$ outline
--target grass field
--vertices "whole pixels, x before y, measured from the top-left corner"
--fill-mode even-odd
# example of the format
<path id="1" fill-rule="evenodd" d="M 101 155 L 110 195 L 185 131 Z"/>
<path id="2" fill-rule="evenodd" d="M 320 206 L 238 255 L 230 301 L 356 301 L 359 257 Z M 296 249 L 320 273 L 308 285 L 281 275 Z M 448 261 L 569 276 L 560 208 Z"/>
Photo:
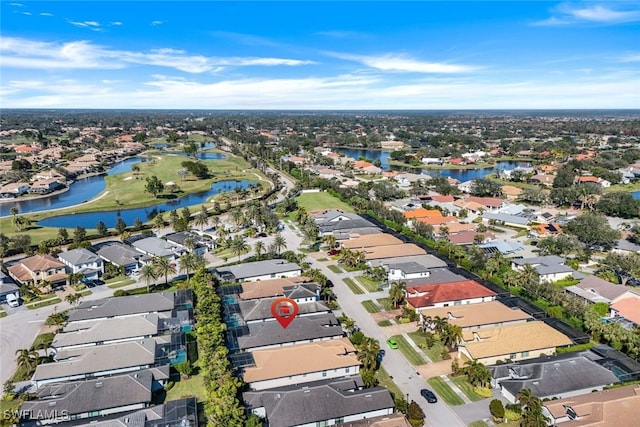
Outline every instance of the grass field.
<path id="1" fill-rule="evenodd" d="M 378 380 L 378 384 L 388 389 L 392 394 L 396 398 L 402 398 L 404 395 L 388 374 L 383 367 L 380 367 L 376 373 L 376 379 Z"/>
<path id="2" fill-rule="evenodd" d="M 22 232 L 26 232 L 31 236 L 32 244 L 38 244 L 41 240 L 54 239 L 57 235 L 57 228 L 39 227 L 35 223 L 40 220 L 55 215 L 112 210 L 117 209 L 128 209 L 152 205 L 166 202 L 168 196 L 181 196 L 186 194 L 208 190 L 214 182 L 226 180 L 246 180 L 260 183 L 265 188 L 269 187 L 267 181 L 259 181 L 254 172 L 264 177 L 261 172 L 250 168 L 249 164 L 244 159 L 225 153 L 227 158 L 223 160 L 206 160 L 201 162 L 206 164 L 211 172 L 212 178 L 196 180 L 192 175 L 182 181 L 175 171 L 182 168 L 181 163 L 187 159 L 182 156 L 170 156 L 159 152 L 158 157 L 152 156 L 153 161 L 139 163 L 140 171 L 136 175 L 132 171 L 115 175 L 105 176 L 106 190 L 94 199 L 76 206 L 52 211 L 45 211 L 25 215 L 32 220 L 34 225 Z M 166 192 L 155 198 L 144 190 L 146 184 L 145 177 L 157 176 L 161 182 L 175 181 L 182 191 L 172 194 Z M 0 218 L 0 227 L 10 237 L 18 232 L 11 222 L 11 217 Z M 89 234 L 95 233 L 94 229 L 87 229 Z M 192 205 L 192 210 L 199 207 Z M 217 197 L 225 197 L 223 193 Z"/>
<path id="3" fill-rule="evenodd" d="M 469 382 L 466 375 L 460 375 L 456 376 L 449 376 L 450 379 L 472 402 L 479 401 L 485 399 L 485 398 L 475 393 L 473 389 L 474 388 Z"/>
<path id="4" fill-rule="evenodd" d="M 414 342 L 417 346 L 421 348 L 426 355 L 434 362 L 443 360 L 442 353 L 445 348 L 443 344 L 439 341 L 435 341 L 433 345 L 428 349 L 423 347 L 425 344 L 425 339 L 422 332 L 417 331 L 415 332 L 408 333 L 408 335 Z"/>
<path id="5" fill-rule="evenodd" d="M 367 276 L 364 275 L 356 277 L 356 280 L 369 292 L 377 292 L 381 290 L 380 286 L 378 281 L 374 280 Z"/>
<path id="6" fill-rule="evenodd" d="M 361 303 L 367 311 L 367 312 L 372 313 L 376 313 L 380 311 L 375 303 L 371 300 L 366 300 Z"/>
<path id="7" fill-rule="evenodd" d="M 166 394 L 166 401 L 180 399 L 184 397 L 194 396 L 200 402 L 206 401 L 206 394 L 202 375 L 195 375 L 188 379 L 182 379 L 175 384 Z"/>
<path id="8" fill-rule="evenodd" d="M 61 298 L 55 297 L 50 299 L 49 299 L 30 304 L 25 304 L 28 309 L 35 309 L 51 305 L 56 304 L 61 302 Z"/>
<path id="9" fill-rule="evenodd" d="M 40 334 L 35 338 L 31 348 L 34 349 L 45 348 L 49 346 L 52 342 L 54 338 L 55 334 L 53 333 L 42 333 L 44 334 Z"/>
<path id="10" fill-rule="evenodd" d="M 389 311 L 394 309 L 392 302 L 389 298 L 381 298 L 376 301 L 382 306 L 385 311 Z"/>
<path id="11" fill-rule="evenodd" d="M 406 340 L 403 335 L 396 335 L 390 338 L 394 339 L 397 342 L 399 349 L 410 363 L 414 365 L 421 365 L 427 363 L 422 357 Z"/>
<path id="12" fill-rule="evenodd" d="M 333 265 L 328 265 L 328 268 L 333 272 L 338 274 L 343 272 L 341 268 L 336 265 L 331 264 Z"/>
<path id="13" fill-rule="evenodd" d="M 345 278 L 343 281 L 349 288 L 354 294 L 363 294 L 365 293 L 353 280 L 349 278 Z"/>
<path id="14" fill-rule="evenodd" d="M 427 380 L 427 382 L 433 389 L 447 404 L 452 405 L 460 405 L 465 404 L 461 397 L 456 394 L 445 382 L 442 378 L 438 377 L 432 377 Z"/>
<path id="15" fill-rule="evenodd" d="M 120 288 L 126 286 L 136 283 L 135 279 L 130 279 L 126 278 L 128 279 L 121 279 L 112 283 L 112 284 L 107 285 L 109 288 L 114 289 Z"/>
<path id="16" fill-rule="evenodd" d="M 393 323 L 389 320 L 385 320 L 378 322 L 378 326 L 383 327 L 391 326 L 392 324 Z"/>
<path id="17" fill-rule="evenodd" d="M 307 212 L 324 209 L 338 209 L 347 212 L 354 212 L 354 209 L 349 205 L 343 202 L 330 194 L 326 192 L 319 192 L 315 193 L 304 193 L 297 197 L 296 200 L 299 206 L 304 208 Z"/>
<path id="18" fill-rule="evenodd" d="M 479 421 L 475 421 L 468 425 L 468 427 L 490 427 L 482 420 L 477 420 Z"/>

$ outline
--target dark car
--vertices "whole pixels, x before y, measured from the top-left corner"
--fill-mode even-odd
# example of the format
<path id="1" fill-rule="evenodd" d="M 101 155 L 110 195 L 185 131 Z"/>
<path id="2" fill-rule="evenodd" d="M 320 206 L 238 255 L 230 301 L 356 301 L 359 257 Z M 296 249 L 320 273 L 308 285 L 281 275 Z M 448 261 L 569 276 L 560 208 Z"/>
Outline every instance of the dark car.
<path id="1" fill-rule="evenodd" d="M 97 279 L 95 279 L 90 282 L 95 286 L 99 286 L 104 284 L 105 282 L 103 280 Z"/>
<path id="2" fill-rule="evenodd" d="M 430 390 L 426 389 L 422 389 L 420 392 L 421 395 L 426 399 L 428 403 L 435 403 L 437 402 L 437 398 L 435 394 Z"/>
<path id="3" fill-rule="evenodd" d="M 330 288 L 334 287 L 334 285 L 332 281 L 328 279 L 326 282 L 325 286 Z"/>
<path id="4" fill-rule="evenodd" d="M 326 253 L 330 256 L 338 255 L 336 254 L 340 253 L 340 251 L 336 249 L 332 249 Z"/>
<path id="5" fill-rule="evenodd" d="M 378 353 L 379 354 L 382 356 L 385 356 L 386 352 L 384 349 L 380 349 Z"/>

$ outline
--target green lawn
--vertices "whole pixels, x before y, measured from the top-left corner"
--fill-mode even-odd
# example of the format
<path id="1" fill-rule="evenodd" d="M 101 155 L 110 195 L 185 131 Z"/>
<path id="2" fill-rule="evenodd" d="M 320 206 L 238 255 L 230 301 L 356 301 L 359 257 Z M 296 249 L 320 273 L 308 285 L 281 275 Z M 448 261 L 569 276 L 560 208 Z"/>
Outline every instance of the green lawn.
<path id="1" fill-rule="evenodd" d="M 377 292 L 381 290 L 381 288 L 379 282 L 367 276 L 363 275 L 361 276 L 356 277 L 356 280 L 369 292 Z"/>
<path id="2" fill-rule="evenodd" d="M 335 273 L 339 273 L 338 274 L 343 272 L 341 268 L 336 265 L 331 264 L 333 265 L 328 265 L 329 270 L 330 270 Z"/>
<path id="3" fill-rule="evenodd" d="M 166 401 L 173 400 L 177 400 L 186 397 L 195 396 L 200 403 L 206 400 L 206 395 L 203 377 L 202 375 L 195 375 L 188 379 L 183 379 L 175 383 L 175 385 L 166 393 Z"/>
<path id="4" fill-rule="evenodd" d="M 54 338 L 55 334 L 53 333 L 42 333 L 44 334 L 40 334 L 35 338 L 31 348 L 35 349 L 48 347 L 52 342 Z"/>
<path id="5" fill-rule="evenodd" d="M 120 288 L 126 286 L 136 283 L 137 282 L 133 279 L 124 279 L 111 283 L 113 284 L 108 285 L 109 288 L 114 289 Z"/>
<path id="6" fill-rule="evenodd" d="M 477 420 L 479 421 L 475 421 L 468 425 L 468 427 L 490 427 L 482 420 Z"/>
<path id="7" fill-rule="evenodd" d="M 389 298 L 379 298 L 381 299 L 377 299 L 377 302 L 382 306 L 385 311 L 389 311 L 394 309 L 392 302 Z"/>
<path id="8" fill-rule="evenodd" d="M 449 377 L 454 384 L 469 398 L 472 402 L 479 401 L 485 399 L 485 398 L 475 393 L 473 389 L 474 387 L 469 383 L 466 375 L 450 376 Z"/>
<path id="9" fill-rule="evenodd" d="M 366 300 L 361 303 L 367 311 L 367 312 L 372 313 L 376 313 L 380 311 L 376 304 L 371 300 Z"/>
<path id="10" fill-rule="evenodd" d="M 349 278 L 347 278 L 343 279 L 344 282 L 354 294 L 364 294 L 364 292 L 353 280 Z"/>
<path id="11" fill-rule="evenodd" d="M 318 259 L 317 260 L 317 261 L 321 262 L 325 262 L 330 260 L 327 258 L 320 258 Z"/>
<path id="12" fill-rule="evenodd" d="M 47 306 L 59 303 L 61 302 L 61 298 L 55 297 L 53 298 L 37 302 L 36 303 L 26 304 L 27 309 L 36 309 Z"/>
<path id="13" fill-rule="evenodd" d="M 441 398 L 449 405 L 460 405 L 465 404 L 461 397 L 456 394 L 451 388 L 442 378 L 438 377 L 432 377 L 427 380 L 427 382 L 433 389 L 438 395 Z"/>
<path id="14" fill-rule="evenodd" d="M 400 398 L 404 396 L 402 392 L 390 377 L 383 367 L 380 367 L 376 373 L 376 379 L 378 380 L 378 384 L 388 389 L 395 398 Z"/>
<path id="15" fill-rule="evenodd" d="M 387 327 L 392 325 L 392 322 L 389 320 L 385 320 L 378 322 L 378 326 L 383 327 Z"/>
<path id="16" fill-rule="evenodd" d="M 428 349 L 423 349 L 424 353 L 434 362 L 440 361 L 443 360 L 442 355 L 444 349 L 445 351 L 445 347 L 440 341 L 436 341 L 432 347 Z"/>
<path id="17" fill-rule="evenodd" d="M 78 293 L 83 297 L 87 296 L 92 294 L 92 291 L 87 289 L 88 290 L 83 290 L 79 292 Z"/>
<path id="18" fill-rule="evenodd" d="M 6 317 L 7 315 L 7 314 L 4 310 L 0 309 L 0 318 Z"/>
<path id="19" fill-rule="evenodd" d="M 394 339 L 397 342 L 399 349 L 410 363 L 414 365 L 421 365 L 427 363 L 422 357 L 406 340 L 403 335 L 396 335 L 390 338 Z"/>
<path id="20" fill-rule="evenodd" d="M 343 202 L 337 198 L 326 192 L 318 192 L 316 193 L 303 193 L 296 198 L 299 207 L 303 207 L 307 212 L 325 209 L 338 209 L 347 212 L 354 212 L 354 209 L 349 205 Z"/>

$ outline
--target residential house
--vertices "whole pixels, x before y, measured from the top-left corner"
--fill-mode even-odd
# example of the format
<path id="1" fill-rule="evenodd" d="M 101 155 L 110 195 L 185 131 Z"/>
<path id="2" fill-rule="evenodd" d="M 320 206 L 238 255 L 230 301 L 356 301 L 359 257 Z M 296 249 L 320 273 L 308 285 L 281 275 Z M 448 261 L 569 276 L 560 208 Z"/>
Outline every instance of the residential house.
<path id="1" fill-rule="evenodd" d="M 388 273 L 387 277 L 389 282 L 396 281 L 402 281 L 410 279 L 416 279 L 429 277 L 430 273 L 430 268 L 417 262 L 402 262 L 390 264 L 387 265 Z"/>
<path id="2" fill-rule="evenodd" d="M 417 218 L 416 221 L 425 224 L 430 225 L 435 227 L 442 226 L 447 226 L 447 227 L 451 224 L 458 224 L 458 218 L 454 216 L 431 216 L 429 217 Z"/>
<path id="3" fill-rule="evenodd" d="M 390 265 L 414 262 L 424 266 L 425 267 L 430 269 L 446 267 L 447 263 L 434 255 L 424 254 L 425 255 L 409 256 L 401 256 L 372 260 L 367 263 L 373 267 L 380 266 L 387 268 L 388 269 Z"/>
<path id="4" fill-rule="evenodd" d="M 447 319 L 448 323 L 459 326 L 465 331 L 491 327 L 496 327 L 508 324 L 523 323 L 533 319 L 530 315 L 519 309 L 510 308 L 498 301 L 495 300 L 476 304 L 470 304 L 441 307 L 430 307 L 419 310 L 420 318 L 424 320 L 433 319 L 437 317 Z"/>
<path id="5" fill-rule="evenodd" d="M 156 341 L 151 338 L 138 341 L 129 341 L 105 345 L 76 348 L 58 351 L 54 357 L 54 362 L 38 365 L 32 379 L 37 389 L 47 384 L 86 379 L 103 376 L 109 376 L 151 368 L 155 366 L 156 360 Z"/>
<path id="6" fill-rule="evenodd" d="M 447 238 L 449 242 L 456 245 L 465 246 L 482 243 L 486 243 L 492 239 L 495 239 L 495 235 L 493 233 L 487 232 L 482 233 L 474 231 L 464 231 L 453 234 L 454 233 L 449 233 Z"/>
<path id="7" fill-rule="evenodd" d="M 298 276 L 300 277 L 270 279 L 258 281 L 242 282 L 239 286 L 240 293 L 238 293 L 238 298 L 242 300 L 246 300 L 284 296 L 284 289 L 297 284 L 306 284 L 310 279 L 304 276 Z M 320 286 L 317 284 L 309 284 L 314 286 L 314 289 Z"/>
<path id="8" fill-rule="evenodd" d="M 369 174 L 380 174 L 382 171 L 382 169 L 366 161 L 360 161 L 358 160 L 353 162 L 353 166 L 354 170 L 358 173 Z"/>
<path id="9" fill-rule="evenodd" d="M 145 264 L 151 261 L 151 257 L 134 250 L 128 246 L 118 242 L 109 242 L 109 243 L 100 247 L 96 253 L 105 261 L 119 267 L 123 267 L 128 275 L 137 270 Z"/>
<path id="10" fill-rule="evenodd" d="M 227 334 L 228 347 L 230 350 L 251 351 L 290 346 L 343 338 L 344 334 L 342 327 L 333 313 L 324 313 L 313 316 L 296 317 L 285 330 L 278 322 L 270 322 L 252 323 L 247 325 L 248 332 L 241 335 Z"/>
<path id="11" fill-rule="evenodd" d="M 453 201 L 453 205 L 461 209 L 465 209 L 475 213 L 479 212 L 483 212 L 487 210 L 487 207 L 483 204 L 465 199 L 458 199 Z"/>
<path id="12" fill-rule="evenodd" d="M 627 255 L 640 253 L 640 245 L 636 244 L 626 239 L 621 239 L 616 242 L 614 246 L 611 250 L 611 252 Z"/>
<path id="13" fill-rule="evenodd" d="M 640 416 L 640 387 L 636 384 L 602 390 L 571 397 L 543 402 L 543 415 L 549 420 L 550 425 L 562 427 L 576 427 L 580 426 L 599 427 L 615 426 L 620 427 L 636 427 Z"/>
<path id="14" fill-rule="evenodd" d="M 499 387 L 502 394 L 511 402 L 516 402 L 518 393 L 525 388 L 531 389 L 532 393 L 542 399 L 563 398 L 589 393 L 620 381 L 612 371 L 597 361 L 595 355 L 588 352 L 570 353 L 553 356 L 549 355 L 533 359 L 491 366 L 489 368 L 493 378 L 492 383 L 495 387 Z"/>
<path id="15" fill-rule="evenodd" d="M 553 282 L 577 276 L 576 272 L 570 267 L 565 265 L 564 259 L 554 255 L 544 256 L 528 258 L 514 259 L 511 260 L 511 266 L 513 270 L 520 271 L 524 270 L 524 266 L 528 264 L 532 266 L 538 273 L 540 282 Z"/>
<path id="16" fill-rule="evenodd" d="M 481 215 L 483 220 L 489 223 L 493 221 L 503 225 L 521 228 L 527 228 L 530 220 L 527 216 L 507 214 L 508 213 L 494 212 L 485 212 Z"/>
<path id="17" fill-rule="evenodd" d="M 381 246 L 371 246 L 373 247 L 364 248 L 365 261 L 369 261 L 387 258 L 422 255 L 426 254 L 425 250 L 412 243 L 406 243 L 404 244 Z"/>
<path id="18" fill-rule="evenodd" d="M 17 263 L 7 267 L 9 275 L 15 280 L 24 285 L 31 286 L 37 286 L 42 282 L 46 282 L 50 283 L 49 287 L 54 288 L 65 285 L 68 276 L 65 269 L 65 265 L 50 255 L 45 255 L 36 255 L 19 260 Z"/>
<path id="19" fill-rule="evenodd" d="M 43 180 L 37 180 L 31 183 L 30 187 L 28 191 L 29 193 L 40 194 L 47 194 L 63 187 L 63 185 L 56 179 L 45 179 Z"/>
<path id="20" fill-rule="evenodd" d="M 596 303 L 601 302 L 609 304 L 630 295 L 630 288 L 612 283 L 593 275 L 586 275 L 577 285 L 566 287 L 564 291 L 580 297 L 591 303 Z"/>
<path id="21" fill-rule="evenodd" d="M 0 271 L 0 303 L 6 302 L 7 294 L 13 294 L 16 298 L 20 298 L 19 287 L 11 278 L 4 273 L 5 272 Z"/>
<path id="22" fill-rule="evenodd" d="M 14 198 L 22 195 L 27 193 L 30 187 L 30 184 L 23 182 L 17 182 L 15 183 L 10 183 L 3 185 L 0 189 L 0 198 Z"/>
<path id="23" fill-rule="evenodd" d="M 533 321 L 522 323 L 510 324 L 498 327 L 463 332 L 463 338 L 458 347 L 458 357 L 465 357 L 469 360 L 474 360 L 484 364 L 489 365 L 508 360 L 512 361 L 529 359 L 546 355 L 555 354 L 557 347 L 572 345 L 573 341 L 563 334 L 541 321 Z"/>
<path id="24" fill-rule="evenodd" d="M 504 185 L 500 188 L 502 193 L 506 198 L 507 200 L 512 201 L 516 200 L 523 192 L 523 189 L 514 186 L 508 185 Z"/>
<path id="25" fill-rule="evenodd" d="M 171 261 L 175 261 L 183 253 L 187 251 L 176 244 L 154 237 L 147 237 L 132 242 L 131 245 L 140 252 L 151 257 L 166 258 Z"/>
<path id="26" fill-rule="evenodd" d="M 419 309 L 429 307 L 444 307 L 478 303 L 495 300 L 496 293 L 488 289 L 477 282 L 472 280 L 464 280 L 454 282 L 442 283 L 430 285 L 407 286 L 406 293 L 407 307 L 419 313 Z"/>
<path id="27" fill-rule="evenodd" d="M 561 226 L 557 223 L 546 223 L 544 224 L 534 224 L 529 227 L 529 236 L 533 238 L 542 238 L 554 236 L 562 234 L 562 230 Z"/>
<path id="28" fill-rule="evenodd" d="M 488 197 L 467 196 L 466 200 L 471 202 L 475 202 L 485 206 L 488 211 L 496 211 L 501 208 L 505 207 L 507 204 L 506 200 L 496 198 Z"/>
<path id="29" fill-rule="evenodd" d="M 251 300 L 243 300 L 226 304 L 225 318 L 225 322 L 247 324 L 258 322 L 275 321 L 271 309 L 271 305 L 279 298 L 266 298 Z M 331 311 L 324 302 L 317 300 L 310 301 L 298 302 L 298 310 L 297 318 L 307 316 L 313 316 L 329 312 Z"/>
<path id="30" fill-rule="evenodd" d="M 422 163 L 426 165 L 435 165 L 439 166 L 443 164 L 443 160 L 439 158 L 429 158 L 425 157 L 421 159 Z"/>
<path id="31" fill-rule="evenodd" d="M 469 180 L 461 183 L 458 183 L 456 186 L 460 191 L 467 194 L 472 192 L 470 191 L 472 191 L 475 184 L 473 180 Z"/>
<path id="32" fill-rule="evenodd" d="M 575 184 L 580 185 L 590 183 L 597 185 L 603 188 L 607 188 L 611 186 L 611 182 L 608 181 L 604 179 L 593 176 L 578 176 L 575 180 Z"/>
<path id="33" fill-rule="evenodd" d="M 530 177 L 528 181 L 532 183 L 535 183 L 540 184 L 546 186 L 552 186 L 555 179 L 555 175 L 541 174 L 537 174 Z"/>
<path id="34" fill-rule="evenodd" d="M 380 145 L 382 149 L 391 149 L 396 150 L 404 148 L 405 146 L 404 142 L 395 140 L 386 140 L 380 142 Z"/>
<path id="35" fill-rule="evenodd" d="M 255 366 L 246 367 L 242 375 L 244 383 L 252 390 L 266 390 L 272 388 L 305 383 L 342 377 L 359 373 L 361 363 L 358 359 L 356 350 L 348 338 L 340 338 L 331 340 L 271 349 L 253 351 L 252 355 L 255 362 Z"/>
<path id="36" fill-rule="evenodd" d="M 384 233 L 372 234 L 354 237 L 348 240 L 340 241 L 340 246 L 346 249 L 355 250 L 363 250 L 366 248 L 377 246 L 386 246 L 403 244 L 403 241 L 390 234 Z"/>
<path id="37" fill-rule="evenodd" d="M 184 231 L 182 232 L 172 233 L 165 236 L 164 237 L 168 242 L 179 247 L 182 250 L 191 252 L 195 254 L 205 255 L 214 244 L 213 240 L 205 238 L 193 233 Z"/>
<path id="38" fill-rule="evenodd" d="M 481 249 L 488 254 L 492 254 L 498 252 L 504 255 L 513 255 L 519 251 L 524 250 L 524 245 L 516 241 L 512 241 L 500 240 L 495 239 L 476 245 Z"/>
<path id="39" fill-rule="evenodd" d="M 104 268 L 103 259 L 95 253 L 83 248 L 79 248 L 63 252 L 58 255 L 58 259 L 67 267 L 68 271 L 75 274 L 83 274 L 85 279 L 90 280 L 98 279 L 104 272 Z"/>
<path id="40" fill-rule="evenodd" d="M 627 329 L 633 329 L 635 326 L 640 325 L 640 294 L 630 291 L 618 299 L 610 305 L 610 312 L 608 321 L 611 322 L 615 321 Z"/>
<path id="41" fill-rule="evenodd" d="M 301 275 L 301 270 L 300 266 L 283 259 L 273 259 L 239 264 L 230 266 L 220 267 L 216 269 L 216 273 L 223 281 L 237 281 L 239 282 L 264 280 L 278 278 L 297 277 Z"/>
<path id="42" fill-rule="evenodd" d="M 437 267 L 431 269 L 428 277 L 424 277 L 411 279 L 406 279 L 402 281 L 407 287 L 418 287 L 426 285 L 432 285 L 462 281 L 467 280 L 464 276 L 453 273 L 449 268 L 443 267 Z M 407 258 L 413 258 L 412 256 Z"/>
<path id="43" fill-rule="evenodd" d="M 193 299 L 191 289 L 164 292 L 108 298 L 80 302 L 75 309 L 71 310 L 68 315 L 68 322 L 80 322 L 111 318 L 136 316 L 144 314 L 157 313 L 162 317 L 176 317 L 186 321 L 192 316 Z"/>
<path id="44" fill-rule="evenodd" d="M 57 351 L 90 346 L 110 344 L 120 342 L 145 339 L 158 335 L 159 331 L 160 319 L 158 314 L 153 313 L 134 316 L 110 318 L 84 322 L 71 322 L 65 326 L 62 333 L 57 333 L 54 337 L 50 347 Z"/>
<path id="45" fill-rule="evenodd" d="M 403 212 L 404 218 L 408 220 L 420 218 L 431 217 L 442 217 L 442 212 L 437 209 L 427 209 L 420 207 L 419 208 L 408 211 Z"/>
<path id="46" fill-rule="evenodd" d="M 342 425 L 349 426 L 361 420 L 367 422 L 366 426 L 376 426 L 370 422 L 376 418 L 392 416 L 394 409 L 394 401 L 388 390 L 383 387 L 364 388 L 360 377 L 346 377 L 348 378 L 322 381 L 303 387 L 297 386 L 280 387 L 273 389 L 261 391 L 251 391 L 243 393 L 243 399 L 249 411 L 268 421 L 269 425 L 282 427 L 305 426 L 320 426 Z M 386 427 L 406 427 L 401 423 L 394 423 Z"/>
<path id="47" fill-rule="evenodd" d="M 150 370 L 146 370 L 130 374 L 80 381 L 67 382 L 58 384 L 49 384 L 41 387 L 36 394 L 36 400 L 25 401 L 20 407 L 21 423 L 35 422 L 39 425 L 57 424 L 63 422 L 109 416 L 116 414 L 140 409 L 150 406 L 152 402 L 152 390 L 153 376 Z"/>

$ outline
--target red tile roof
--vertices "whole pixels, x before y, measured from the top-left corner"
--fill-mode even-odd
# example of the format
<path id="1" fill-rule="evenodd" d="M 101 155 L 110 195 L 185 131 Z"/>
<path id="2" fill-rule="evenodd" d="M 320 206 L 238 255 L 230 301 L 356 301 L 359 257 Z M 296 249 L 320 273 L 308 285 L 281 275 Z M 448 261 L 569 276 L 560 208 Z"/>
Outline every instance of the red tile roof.
<path id="1" fill-rule="evenodd" d="M 466 201 L 473 201 L 481 204 L 488 207 L 500 207 L 504 201 L 500 199 L 495 198 L 483 197 L 469 196 Z"/>
<path id="2" fill-rule="evenodd" d="M 416 308 L 432 306 L 439 303 L 451 302 L 486 297 L 491 297 L 496 295 L 496 293 L 486 288 L 476 281 L 469 280 L 453 282 L 433 285 L 426 285 L 411 287 L 407 287 L 407 301 L 412 307 Z"/>
<path id="3" fill-rule="evenodd" d="M 447 203 L 447 202 L 451 203 L 454 201 L 454 197 L 451 195 L 433 195 L 432 197 L 431 195 L 431 200 L 442 203 Z"/>

